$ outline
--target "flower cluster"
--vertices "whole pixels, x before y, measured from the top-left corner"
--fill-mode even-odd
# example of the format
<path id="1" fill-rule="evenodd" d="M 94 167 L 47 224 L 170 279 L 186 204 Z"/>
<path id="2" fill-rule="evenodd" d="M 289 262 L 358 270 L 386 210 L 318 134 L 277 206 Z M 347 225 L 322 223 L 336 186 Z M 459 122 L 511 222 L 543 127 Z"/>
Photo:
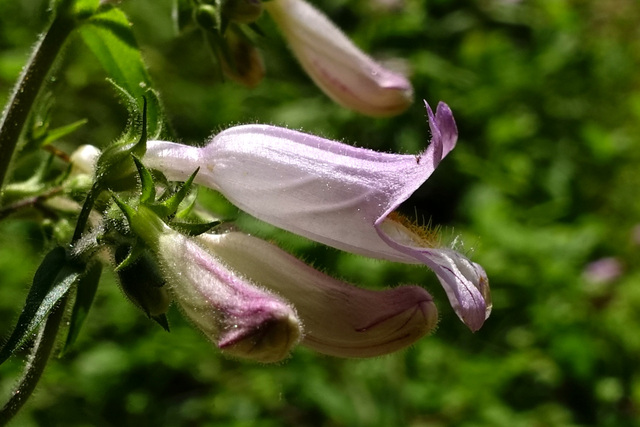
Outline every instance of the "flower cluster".
<path id="1" fill-rule="evenodd" d="M 298 344 L 335 357 L 374 357 L 404 349 L 435 329 L 439 319 L 434 299 L 421 285 L 391 285 L 382 289 L 364 289 L 313 268 L 272 243 L 246 233 L 230 221 L 213 218 L 198 205 L 194 184 L 211 188 L 249 215 L 277 227 L 334 248 L 367 257 L 401 263 L 425 265 L 435 273 L 459 319 L 474 332 L 482 327 L 492 308 L 487 276 L 483 268 L 443 242 L 437 230 L 417 224 L 399 214 L 398 207 L 428 179 L 457 142 L 458 133 L 451 109 L 441 102 L 434 112 L 425 102 L 432 139 L 424 151 L 416 155 L 382 153 L 284 128 L 259 124 L 230 127 L 198 147 L 160 139 L 168 132 L 160 98 L 150 78 L 126 16 L 115 1 L 51 1 L 51 21 L 19 79 L 0 121 L 0 218 L 35 211 L 54 244 L 37 269 L 22 312 L 9 338 L 0 347 L 0 365 L 26 344 L 40 328 L 22 379 L 6 405 L 0 407 L 0 424 L 11 419 L 31 394 L 61 333 L 67 334 L 62 352 L 73 346 L 96 295 L 103 266 L 112 267 L 125 297 L 168 332 L 168 312 L 172 303 L 225 354 L 269 364 L 285 359 Z M 266 74 L 256 37 L 265 34 L 258 23 L 266 14 L 277 25 L 299 63 L 318 87 L 339 105 L 370 116 L 387 117 L 401 113 L 412 104 L 413 86 L 403 74 L 390 70 L 359 49 L 323 13 L 304 0 L 196 0 L 176 4 L 175 27 L 195 25 L 218 60 L 221 74 L 248 87 L 257 86 Z M 85 145 L 69 156 L 51 144 L 77 130 L 84 120 L 50 130 L 47 97 L 38 94 L 72 33 L 79 33 L 105 70 L 130 111 L 129 125 L 120 137 L 102 150 Z M 33 163 L 21 160 L 42 148 L 53 154 L 35 170 L 27 171 Z M 20 166 L 14 176 L 32 175 L 23 181 L 3 185 L 12 157 Z M 72 164 L 67 169 L 54 164 L 54 156 Z M 22 150 L 15 151 L 23 134 Z M 76 213 L 75 227 L 68 221 Z"/>
<path id="2" fill-rule="evenodd" d="M 159 209 L 145 167 L 161 171 L 168 180 L 193 182 L 216 190 L 242 210 L 273 225 L 327 245 L 361 255 L 403 263 L 421 263 L 434 270 L 457 314 L 473 332 L 480 328 L 492 310 L 487 277 L 482 267 L 450 248 L 442 247 L 436 232 L 413 224 L 394 211 L 432 174 L 442 159 L 456 146 L 457 130 L 450 108 L 441 102 L 435 113 L 426 105 L 432 137 L 427 149 L 418 155 L 380 153 L 280 127 L 261 125 L 236 126 L 219 133 L 205 146 L 195 147 L 173 142 L 149 140 L 142 161 L 136 160 L 146 194 L 135 210 L 122 205 L 131 229 L 157 261 L 171 295 L 185 313 L 224 353 L 270 363 L 283 359 L 298 342 L 323 353 L 343 357 L 369 357 L 389 353 L 408 346 L 435 328 L 439 317 L 431 295 L 419 286 L 399 286 L 384 290 L 366 290 L 338 280 L 316 270 L 268 242 L 234 230 L 186 235 L 167 225 L 166 218 L 173 218 L 179 201 L 172 196 Z M 73 157 L 79 169 L 90 170 L 98 153 L 84 148 Z"/>

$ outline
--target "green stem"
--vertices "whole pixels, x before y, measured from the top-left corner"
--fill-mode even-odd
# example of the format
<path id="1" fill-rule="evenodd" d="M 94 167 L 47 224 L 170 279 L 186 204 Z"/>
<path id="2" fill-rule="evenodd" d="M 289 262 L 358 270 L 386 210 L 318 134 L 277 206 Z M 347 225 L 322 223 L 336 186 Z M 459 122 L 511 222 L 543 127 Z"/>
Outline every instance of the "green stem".
<path id="1" fill-rule="evenodd" d="M 68 6 L 61 7 L 50 26 L 34 49 L 32 56 L 23 71 L 16 85 L 0 122 L 0 191 L 1 191 L 13 154 L 38 94 L 65 42 L 70 34 L 76 26 L 76 22 L 68 11 Z"/>
<path id="2" fill-rule="evenodd" d="M 54 346 L 59 328 L 64 315 L 67 298 L 66 296 L 61 299 L 59 303 L 50 313 L 36 340 L 30 359 L 25 369 L 25 373 L 19 385 L 12 395 L 10 399 L 0 411 L 0 425 L 7 425 L 11 419 L 15 416 L 33 392 L 44 370 Z"/>

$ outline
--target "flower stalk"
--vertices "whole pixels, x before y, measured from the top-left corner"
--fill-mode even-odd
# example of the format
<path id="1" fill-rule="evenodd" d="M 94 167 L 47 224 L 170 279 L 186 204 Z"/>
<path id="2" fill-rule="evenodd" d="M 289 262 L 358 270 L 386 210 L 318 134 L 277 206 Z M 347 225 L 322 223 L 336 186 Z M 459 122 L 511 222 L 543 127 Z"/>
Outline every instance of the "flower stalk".
<path id="1" fill-rule="evenodd" d="M 7 402 L 0 410 L 0 425 L 7 425 L 10 421 L 19 411 L 34 391 L 45 368 L 55 344 L 58 331 L 64 315 L 67 298 L 66 295 L 50 313 L 35 341 L 32 353 L 26 367 L 22 378 L 19 384 Z"/>

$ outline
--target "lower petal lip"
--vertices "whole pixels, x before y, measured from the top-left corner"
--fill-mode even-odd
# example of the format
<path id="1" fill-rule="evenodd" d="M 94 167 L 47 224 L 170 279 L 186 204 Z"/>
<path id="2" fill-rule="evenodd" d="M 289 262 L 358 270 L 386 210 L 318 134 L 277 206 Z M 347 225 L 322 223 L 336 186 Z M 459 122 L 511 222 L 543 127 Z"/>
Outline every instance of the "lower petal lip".
<path id="1" fill-rule="evenodd" d="M 435 329 L 438 319 L 437 309 L 432 300 L 424 300 L 417 303 L 415 307 L 405 311 L 410 313 L 405 321 L 388 332 L 382 337 L 376 337 L 360 342 L 352 341 L 332 340 L 315 336 L 312 331 L 308 331 L 301 343 L 308 346 L 321 353 L 339 357 L 348 357 L 359 358 L 380 356 L 404 349 Z M 372 323 L 364 327 L 353 329 L 362 334 L 375 332 L 376 328 L 382 326 L 390 317 L 383 319 L 377 319 Z M 408 325 L 417 318 L 416 325 L 412 327 Z M 425 321 L 420 321 L 421 317 Z"/>
<path id="2" fill-rule="evenodd" d="M 434 309 L 435 307 L 432 300 L 425 300 L 417 302 L 415 307 L 413 309 L 413 313 L 408 317 L 406 321 L 397 328 L 396 331 L 400 330 L 409 323 L 414 316 L 420 312 L 421 312 L 425 318 L 428 312 L 426 308 L 427 305 L 432 305 Z M 375 320 L 366 326 L 354 329 L 358 332 L 365 332 L 374 329 L 378 326 L 396 316 L 397 315 L 389 315 L 385 317 Z"/>

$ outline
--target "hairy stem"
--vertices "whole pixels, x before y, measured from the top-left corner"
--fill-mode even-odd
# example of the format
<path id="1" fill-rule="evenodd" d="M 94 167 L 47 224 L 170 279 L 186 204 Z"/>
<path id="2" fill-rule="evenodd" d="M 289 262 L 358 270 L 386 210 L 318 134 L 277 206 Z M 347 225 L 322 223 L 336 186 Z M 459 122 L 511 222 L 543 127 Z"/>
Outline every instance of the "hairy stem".
<path id="1" fill-rule="evenodd" d="M 0 425 L 6 425 L 18 412 L 33 392 L 41 376 L 48 361 L 55 344 L 58 331 L 64 314 L 67 298 L 65 295 L 50 313 L 35 342 L 32 353 L 28 362 L 23 376 L 18 386 L 11 396 L 9 400 L 0 411 Z"/>
<path id="2" fill-rule="evenodd" d="M 0 121 L 0 190 L 1 190 L 14 152 L 18 142 L 38 94 L 66 40 L 75 27 L 76 23 L 75 19 L 68 13 L 68 9 L 64 7 L 57 13 L 48 29 L 37 44 L 29 61 L 18 80 L 11 97 Z"/>

